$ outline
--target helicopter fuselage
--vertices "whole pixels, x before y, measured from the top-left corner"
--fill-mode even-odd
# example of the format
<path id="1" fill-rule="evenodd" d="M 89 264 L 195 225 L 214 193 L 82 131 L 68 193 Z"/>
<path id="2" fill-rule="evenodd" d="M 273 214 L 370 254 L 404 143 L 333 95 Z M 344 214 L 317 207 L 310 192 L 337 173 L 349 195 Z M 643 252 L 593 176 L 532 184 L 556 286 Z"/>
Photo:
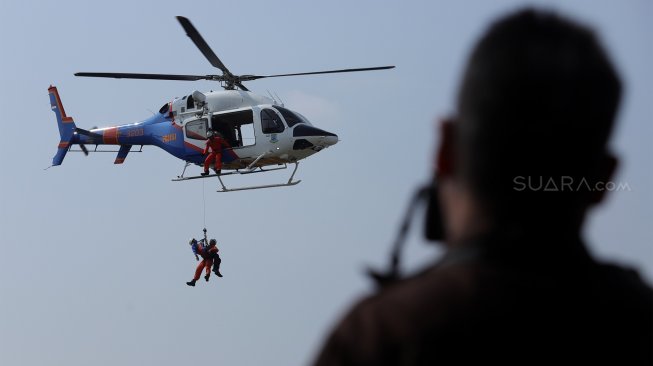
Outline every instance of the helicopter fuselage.
<path id="1" fill-rule="evenodd" d="M 272 99 L 245 91 L 234 90 L 201 93 L 197 91 L 182 98 L 176 98 L 162 107 L 157 114 L 145 120 L 136 123 L 86 130 L 76 128 L 69 141 L 68 148 L 72 145 L 120 145 L 115 164 L 123 163 L 132 146 L 145 145 L 153 145 L 161 148 L 172 155 L 187 162 L 202 165 L 205 157 L 203 151 L 206 144 L 207 131 L 211 130 L 219 132 L 232 146 L 222 152 L 223 169 L 231 170 L 281 164 L 294 163 L 336 143 L 339 139 L 335 134 L 316 128 L 303 116 L 284 107 Z M 54 110 L 60 103 L 55 88 L 53 106 Z M 62 134 L 62 145 L 66 143 Z"/>

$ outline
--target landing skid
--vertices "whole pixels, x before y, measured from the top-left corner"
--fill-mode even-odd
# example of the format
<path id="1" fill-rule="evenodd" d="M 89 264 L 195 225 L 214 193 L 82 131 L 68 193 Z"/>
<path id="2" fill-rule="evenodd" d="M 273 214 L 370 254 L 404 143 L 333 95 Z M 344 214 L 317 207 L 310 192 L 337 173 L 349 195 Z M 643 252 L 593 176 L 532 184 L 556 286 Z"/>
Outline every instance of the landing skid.
<path id="1" fill-rule="evenodd" d="M 231 172 L 227 172 L 219 174 L 211 174 L 203 176 L 202 175 L 185 177 L 179 176 L 176 178 L 172 179 L 172 181 L 181 181 L 199 179 L 210 178 L 227 175 L 239 174 L 239 172 L 235 171 L 229 171 Z M 274 169 L 269 169 L 271 170 L 284 169 L 282 168 L 276 168 Z M 256 172 L 252 172 L 250 173 L 260 172 L 262 171 L 254 171 Z"/>
<path id="2" fill-rule="evenodd" d="M 298 162 L 295 162 L 295 167 L 289 179 L 286 183 L 265 185 L 253 186 L 249 186 L 229 189 L 225 185 L 221 178 L 222 174 L 217 176 L 223 189 L 216 191 L 219 192 L 229 192 L 246 190 L 250 190 L 268 188 L 289 186 L 293 186 L 299 184 L 302 180 L 293 181 L 294 176 L 298 168 Z M 284 164 L 284 168 L 266 169 L 265 171 L 264 169 L 246 172 L 234 172 L 232 173 L 249 174 L 259 172 L 275 170 L 284 169 L 288 166 Z"/>
<path id="3" fill-rule="evenodd" d="M 198 179 L 211 178 L 217 177 L 222 188 L 216 192 L 228 192 L 237 191 L 258 189 L 278 187 L 291 186 L 295 185 L 301 182 L 301 180 L 293 181 L 294 176 L 298 168 L 298 162 L 295 162 L 295 167 L 289 179 L 286 183 L 275 184 L 254 186 L 250 186 L 234 188 L 227 188 L 221 178 L 223 176 L 239 174 L 240 175 L 250 174 L 268 172 L 277 170 L 288 169 L 287 163 L 280 167 L 264 169 L 260 167 L 252 169 L 247 168 L 243 170 L 239 170 L 231 171 L 219 174 L 211 174 L 203 176 L 202 175 L 185 177 L 181 175 L 171 181 L 181 181 Z M 189 164 L 184 167 L 184 173 L 186 168 Z"/>

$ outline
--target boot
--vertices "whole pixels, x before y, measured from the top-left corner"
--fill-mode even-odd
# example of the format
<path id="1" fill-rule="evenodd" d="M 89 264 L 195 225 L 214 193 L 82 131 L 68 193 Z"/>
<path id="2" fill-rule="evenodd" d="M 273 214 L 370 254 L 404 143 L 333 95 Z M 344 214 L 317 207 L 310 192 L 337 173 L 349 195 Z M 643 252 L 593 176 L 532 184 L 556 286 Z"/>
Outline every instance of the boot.
<path id="1" fill-rule="evenodd" d="M 220 272 L 219 270 L 214 270 L 214 274 L 215 272 L 216 276 L 220 277 L 224 277 L 223 276 Z"/>
<path id="2" fill-rule="evenodd" d="M 204 277 L 207 283 L 209 280 L 210 274 L 206 274 Z"/>
<path id="3" fill-rule="evenodd" d="M 193 286 L 194 288 L 196 281 L 197 280 L 191 280 L 190 282 L 186 282 L 186 284 L 189 286 Z"/>
<path id="4" fill-rule="evenodd" d="M 210 173 L 207 171 L 203 172 L 202 171 L 201 176 L 206 176 Z"/>
<path id="5" fill-rule="evenodd" d="M 221 173 L 221 169 L 217 170 L 214 170 L 216 174 L 216 175 L 220 175 Z"/>

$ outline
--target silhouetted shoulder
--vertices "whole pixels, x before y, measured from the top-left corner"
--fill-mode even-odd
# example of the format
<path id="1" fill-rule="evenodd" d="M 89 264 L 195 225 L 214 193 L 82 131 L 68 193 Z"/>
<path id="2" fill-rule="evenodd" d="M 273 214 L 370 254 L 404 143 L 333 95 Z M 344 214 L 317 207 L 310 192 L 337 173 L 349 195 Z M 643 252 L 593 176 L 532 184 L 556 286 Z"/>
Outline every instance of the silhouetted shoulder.
<path id="1" fill-rule="evenodd" d="M 414 365 L 497 361 L 501 362 L 534 364 L 559 361 L 564 354 L 564 359 L 583 363 L 609 360 L 623 364 L 650 364 L 653 344 L 653 293 L 634 271 L 615 266 L 591 262 L 590 266 L 576 266 L 532 260 L 532 266 L 517 266 L 473 256 L 467 260 L 443 261 L 415 276 L 392 285 L 358 302 L 334 330 L 318 358 L 317 365 Z"/>

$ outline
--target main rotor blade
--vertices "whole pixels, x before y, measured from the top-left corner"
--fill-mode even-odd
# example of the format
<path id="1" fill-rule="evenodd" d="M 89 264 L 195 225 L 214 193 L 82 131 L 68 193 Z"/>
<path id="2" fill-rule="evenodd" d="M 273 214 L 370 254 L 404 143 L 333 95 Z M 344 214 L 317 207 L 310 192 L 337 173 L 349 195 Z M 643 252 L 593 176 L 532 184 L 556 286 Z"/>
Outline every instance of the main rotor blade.
<path id="1" fill-rule="evenodd" d="M 106 73 L 84 72 L 74 73 L 75 76 L 90 77 L 120 78 L 133 79 L 167 80 L 197 81 L 198 80 L 214 80 L 211 75 L 204 76 L 198 75 L 184 75 L 162 74 L 154 74 L 132 73 Z"/>
<path id="2" fill-rule="evenodd" d="M 396 66 L 383 66 L 381 67 L 360 68 L 348 69 L 334 70 L 313 72 L 297 73 L 286 74 L 268 75 L 263 76 L 253 75 L 244 75 L 240 76 L 240 80 L 245 81 L 250 80 L 254 80 L 263 78 L 280 77 L 290 76 L 309 75 L 321 74 L 340 73 L 352 72 L 367 71 L 378 70 L 391 69 Z"/>
<path id="3" fill-rule="evenodd" d="M 201 35 L 187 18 L 180 16 L 176 16 L 181 25 L 184 29 L 187 35 L 194 43 L 214 67 L 218 68 L 223 71 L 225 75 L 234 76 L 221 61 L 208 45 Z"/>
<path id="4" fill-rule="evenodd" d="M 249 89 L 244 86 L 241 82 L 236 82 L 235 85 L 239 87 L 241 90 L 245 91 L 249 91 Z"/>

